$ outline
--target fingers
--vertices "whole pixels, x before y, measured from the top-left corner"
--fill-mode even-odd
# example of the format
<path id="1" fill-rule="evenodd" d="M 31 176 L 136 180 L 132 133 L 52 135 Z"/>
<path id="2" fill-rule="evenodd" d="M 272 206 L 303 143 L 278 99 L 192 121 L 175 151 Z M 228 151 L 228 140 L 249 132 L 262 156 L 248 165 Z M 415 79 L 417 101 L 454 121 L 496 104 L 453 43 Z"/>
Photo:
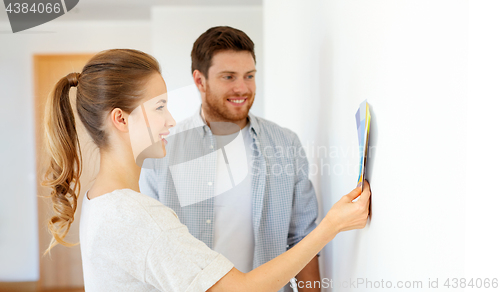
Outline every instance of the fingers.
<path id="1" fill-rule="evenodd" d="M 370 202 L 371 191 L 369 183 L 365 180 L 364 179 L 363 191 L 361 194 L 360 198 L 357 202 L 364 205 L 368 211 L 369 208 Z"/>
<path id="2" fill-rule="evenodd" d="M 367 180 L 364 180 L 363 185 L 363 190 L 368 189 L 370 189 L 370 185 Z"/>
<path id="3" fill-rule="evenodd" d="M 361 187 L 358 187 L 354 189 L 349 193 L 344 196 L 350 201 L 348 202 L 351 202 L 361 194 Z"/>

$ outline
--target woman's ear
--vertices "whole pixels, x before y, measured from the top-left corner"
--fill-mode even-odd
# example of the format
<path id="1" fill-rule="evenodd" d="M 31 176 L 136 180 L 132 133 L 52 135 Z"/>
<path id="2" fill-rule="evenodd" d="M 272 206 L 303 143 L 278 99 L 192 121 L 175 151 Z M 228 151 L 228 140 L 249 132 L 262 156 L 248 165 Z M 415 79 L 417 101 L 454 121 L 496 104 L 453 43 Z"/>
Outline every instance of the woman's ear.
<path id="1" fill-rule="evenodd" d="M 110 117 L 112 125 L 117 129 L 122 132 L 128 132 L 128 114 L 119 108 L 114 108 L 110 114 Z"/>

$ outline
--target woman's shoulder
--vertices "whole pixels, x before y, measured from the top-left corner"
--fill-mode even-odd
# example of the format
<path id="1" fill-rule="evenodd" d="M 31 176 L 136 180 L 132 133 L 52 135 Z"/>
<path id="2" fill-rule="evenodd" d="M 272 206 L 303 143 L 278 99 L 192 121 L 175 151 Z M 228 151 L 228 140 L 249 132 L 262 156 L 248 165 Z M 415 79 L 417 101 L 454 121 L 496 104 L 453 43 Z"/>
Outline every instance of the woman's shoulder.
<path id="1" fill-rule="evenodd" d="M 162 230 L 166 230 L 183 226 L 180 222 L 175 212 L 171 209 L 160 202 L 142 193 L 129 189 L 120 189 L 112 192 L 110 198 L 115 203 L 113 203 L 116 207 L 116 211 L 123 216 L 135 215 L 143 220 L 152 221 Z"/>

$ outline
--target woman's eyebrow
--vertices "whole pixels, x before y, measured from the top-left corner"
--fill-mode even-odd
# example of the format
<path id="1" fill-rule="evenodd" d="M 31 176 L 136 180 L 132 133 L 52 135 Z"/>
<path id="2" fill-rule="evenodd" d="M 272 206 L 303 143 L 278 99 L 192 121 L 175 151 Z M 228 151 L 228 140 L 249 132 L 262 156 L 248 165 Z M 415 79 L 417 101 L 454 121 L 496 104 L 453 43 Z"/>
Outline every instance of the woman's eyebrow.
<path id="1" fill-rule="evenodd" d="M 162 100 L 157 101 L 157 104 L 161 102 L 162 103 L 166 103 L 166 100 L 164 99 L 160 99 Z"/>

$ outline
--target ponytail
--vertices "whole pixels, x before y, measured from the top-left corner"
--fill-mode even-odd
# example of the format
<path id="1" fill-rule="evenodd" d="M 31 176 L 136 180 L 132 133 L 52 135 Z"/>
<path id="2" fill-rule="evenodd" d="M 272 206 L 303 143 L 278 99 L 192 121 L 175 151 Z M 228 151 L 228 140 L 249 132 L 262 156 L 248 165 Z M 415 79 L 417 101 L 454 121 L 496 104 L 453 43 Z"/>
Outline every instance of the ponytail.
<path id="1" fill-rule="evenodd" d="M 78 85 L 79 73 L 70 73 L 59 81 L 50 95 L 46 104 L 44 120 L 45 134 L 45 146 L 50 155 L 50 161 L 41 185 L 51 188 L 51 198 L 55 215 L 51 217 L 48 223 L 48 228 L 53 236 L 50 245 L 45 253 L 49 252 L 51 248 L 58 244 L 66 246 L 72 246 L 77 245 L 69 243 L 64 240 L 69 231 L 70 227 L 74 220 L 80 188 L 81 164 L 81 151 L 77 134 L 75 119 L 72 109 L 69 94 L 70 88 Z"/>

